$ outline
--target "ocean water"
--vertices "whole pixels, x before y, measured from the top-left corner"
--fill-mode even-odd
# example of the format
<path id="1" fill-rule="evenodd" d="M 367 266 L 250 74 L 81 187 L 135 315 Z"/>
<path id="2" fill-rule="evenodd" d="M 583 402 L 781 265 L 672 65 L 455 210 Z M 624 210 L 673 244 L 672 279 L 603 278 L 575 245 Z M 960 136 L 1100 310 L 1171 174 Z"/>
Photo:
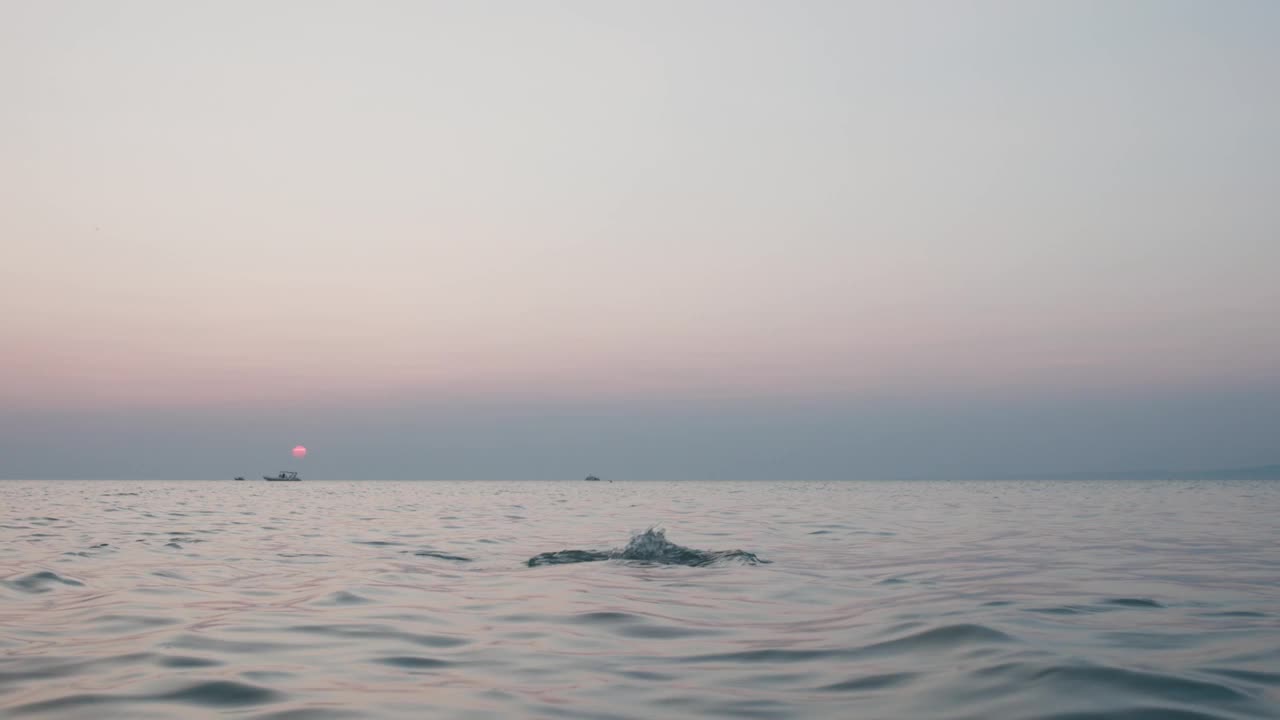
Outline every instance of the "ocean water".
<path id="1" fill-rule="evenodd" d="M 1021 718 L 1046 720 L 1280 718 L 1280 482 L 612 482 L 0 482 L 0 716 L 7 718 L 638 718 Z"/>

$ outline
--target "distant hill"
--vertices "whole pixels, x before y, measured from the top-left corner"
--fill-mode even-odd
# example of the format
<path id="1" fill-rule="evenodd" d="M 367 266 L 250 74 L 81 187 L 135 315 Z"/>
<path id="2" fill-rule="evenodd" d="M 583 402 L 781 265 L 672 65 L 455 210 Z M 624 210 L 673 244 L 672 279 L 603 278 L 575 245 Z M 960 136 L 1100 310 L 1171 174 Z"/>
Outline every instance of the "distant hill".
<path id="1" fill-rule="evenodd" d="M 1280 464 L 1214 470 L 1208 471 L 1198 471 L 1173 473 L 1172 477 L 1183 479 L 1280 479 Z"/>
<path id="2" fill-rule="evenodd" d="M 1190 471 L 1151 470 L 1133 471 L 1117 471 L 1082 473 L 1042 474 L 1017 476 L 1021 479 L 1057 479 L 1061 480 L 1116 479 L 1170 479 L 1193 480 L 1241 480 L 1245 479 L 1266 480 L 1280 480 L 1280 463 L 1270 465 Z"/>

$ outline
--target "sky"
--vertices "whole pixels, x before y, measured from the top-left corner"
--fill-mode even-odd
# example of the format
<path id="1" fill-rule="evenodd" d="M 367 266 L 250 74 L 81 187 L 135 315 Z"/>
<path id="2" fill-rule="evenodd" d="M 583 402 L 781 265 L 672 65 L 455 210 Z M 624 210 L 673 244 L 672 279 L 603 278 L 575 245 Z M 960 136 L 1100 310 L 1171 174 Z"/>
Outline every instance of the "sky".
<path id="1" fill-rule="evenodd" d="M 1280 43 L 1280 3 L 1261 1 L 809 2 L 415 2 L 0 0 L 0 478 L 218 478 L 294 469 L 312 478 L 822 479 L 979 476 L 1156 468 L 1193 469 L 1280 462 Z M 311 452 L 298 462 L 288 452 L 300 442 Z"/>

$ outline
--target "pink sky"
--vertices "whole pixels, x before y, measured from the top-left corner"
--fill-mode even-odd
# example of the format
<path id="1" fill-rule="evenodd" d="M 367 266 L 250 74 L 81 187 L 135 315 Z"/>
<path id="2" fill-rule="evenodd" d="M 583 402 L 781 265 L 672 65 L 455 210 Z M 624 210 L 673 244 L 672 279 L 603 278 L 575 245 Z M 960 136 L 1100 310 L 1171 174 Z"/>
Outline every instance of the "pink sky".
<path id="1" fill-rule="evenodd" d="M 929 6 L 814 3 L 804 14 L 777 3 L 566 7 L 439 5 L 183 4 L 155 3 L 9 3 L 0 9 L 0 244 L 0 402 L 13 411 L 165 408 L 194 414 L 234 406 L 376 407 L 402 399 L 652 402 L 714 397 L 783 402 L 871 394 L 921 399 L 1016 389 L 1039 393 L 1263 387 L 1280 380 L 1280 221 L 1273 195 L 1280 182 L 1280 53 L 1266 32 L 1277 11 L 1265 4 L 1220 11 L 1175 4 L 1093 8 L 1077 5 Z"/>

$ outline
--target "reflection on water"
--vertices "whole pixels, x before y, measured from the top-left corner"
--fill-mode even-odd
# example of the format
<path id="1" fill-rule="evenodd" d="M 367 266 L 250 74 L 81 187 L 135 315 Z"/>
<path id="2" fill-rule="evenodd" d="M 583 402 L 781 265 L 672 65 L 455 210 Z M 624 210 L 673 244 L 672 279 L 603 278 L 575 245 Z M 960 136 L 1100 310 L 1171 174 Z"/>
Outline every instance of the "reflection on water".
<path id="1" fill-rule="evenodd" d="M 887 483 L 227 483 L 101 482 L 0 482 L 0 716 L 20 718 L 191 717 L 289 718 L 728 717 L 773 718 L 1280 718 L 1280 555 L 1273 550 L 1280 484 L 1261 482 Z"/>

